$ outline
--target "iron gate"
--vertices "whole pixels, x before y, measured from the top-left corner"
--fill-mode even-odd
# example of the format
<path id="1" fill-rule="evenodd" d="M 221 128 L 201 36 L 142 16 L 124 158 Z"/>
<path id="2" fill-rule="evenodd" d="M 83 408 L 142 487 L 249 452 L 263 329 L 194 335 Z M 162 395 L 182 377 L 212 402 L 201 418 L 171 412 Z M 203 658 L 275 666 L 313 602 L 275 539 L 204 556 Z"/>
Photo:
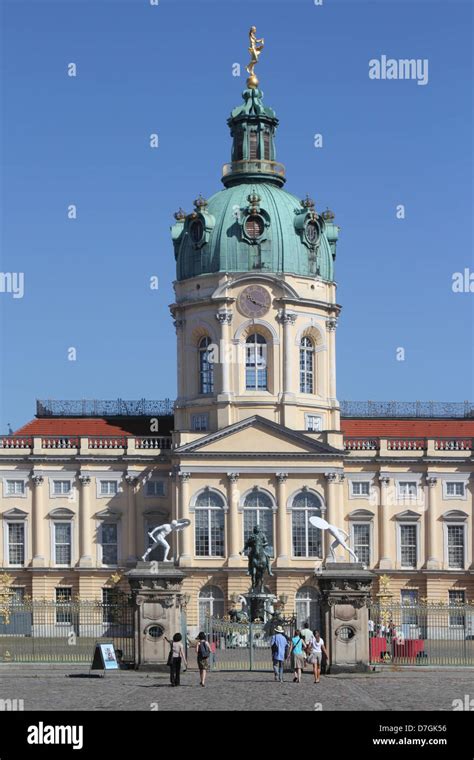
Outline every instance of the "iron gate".
<path id="1" fill-rule="evenodd" d="M 126 597 L 118 602 L 107 604 L 94 601 L 74 601 L 59 603 L 46 600 L 19 601 L 13 600 L 0 610 L 0 662 L 91 662 L 95 643 L 112 642 L 123 663 L 134 662 L 134 609 L 130 598 Z"/>
<path id="2" fill-rule="evenodd" d="M 271 629 L 268 624 L 243 622 L 239 623 L 227 621 L 209 616 L 206 619 L 206 632 L 211 649 L 211 670 L 249 670 L 272 671 L 271 645 Z M 295 624 L 293 620 L 280 622 L 288 638 L 294 635 Z"/>
<path id="3" fill-rule="evenodd" d="M 419 603 L 413 604 L 395 603 L 372 603 L 369 609 L 369 633 L 370 659 L 372 663 L 390 663 L 402 665 L 442 665 L 461 666 L 474 665 L 474 606 L 466 604 Z"/>

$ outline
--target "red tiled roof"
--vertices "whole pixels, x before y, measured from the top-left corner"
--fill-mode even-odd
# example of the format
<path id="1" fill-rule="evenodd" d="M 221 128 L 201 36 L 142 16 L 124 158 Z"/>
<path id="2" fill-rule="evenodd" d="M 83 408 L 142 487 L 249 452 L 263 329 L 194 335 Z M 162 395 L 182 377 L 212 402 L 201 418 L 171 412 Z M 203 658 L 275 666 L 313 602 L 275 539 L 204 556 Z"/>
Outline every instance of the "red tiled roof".
<path id="1" fill-rule="evenodd" d="M 355 436 L 394 437 L 398 436 L 415 437 L 474 437 L 474 419 L 417 419 L 347 418 L 341 420 L 341 428 L 345 436 Z M 37 435 L 68 436 L 93 435 L 97 436 L 150 435 L 149 418 L 132 417 L 128 418 L 67 418 L 55 417 L 34 419 L 15 431 L 14 435 Z M 159 435 L 168 435 L 173 426 L 172 417 L 159 418 Z"/>
<path id="2" fill-rule="evenodd" d="M 341 419 L 341 428 L 345 436 L 365 436 L 388 437 L 398 436 L 415 437 L 474 437 L 474 419 L 417 419 L 355 418 Z"/>
<path id="3" fill-rule="evenodd" d="M 113 418 L 108 419 L 102 418 L 67 418 L 55 417 L 53 418 L 41 418 L 32 420 L 14 432 L 14 435 L 43 436 L 103 436 L 168 435 L 171 427 L 170 418 L 166 417 L 159 419 L 159 432 L 150 433 L 150 417 L 140 418 L 134 417 L 117 419 Z"/>

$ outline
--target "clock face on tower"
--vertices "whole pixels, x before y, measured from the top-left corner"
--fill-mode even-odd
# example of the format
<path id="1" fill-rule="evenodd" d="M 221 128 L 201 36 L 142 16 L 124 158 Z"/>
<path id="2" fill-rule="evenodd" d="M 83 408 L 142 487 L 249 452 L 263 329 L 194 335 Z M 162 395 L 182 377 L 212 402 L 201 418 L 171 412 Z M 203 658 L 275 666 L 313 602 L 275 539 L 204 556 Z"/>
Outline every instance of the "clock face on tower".
<path id="1" fill-rule="evenodd" d="M 237 304 L 239 310 L 245 317 L 256 318 L 263 316 L 269 311 L 271 304 L 271 297 L 266 289 L 259 285 L 248 285 L 239 295 Z"/>

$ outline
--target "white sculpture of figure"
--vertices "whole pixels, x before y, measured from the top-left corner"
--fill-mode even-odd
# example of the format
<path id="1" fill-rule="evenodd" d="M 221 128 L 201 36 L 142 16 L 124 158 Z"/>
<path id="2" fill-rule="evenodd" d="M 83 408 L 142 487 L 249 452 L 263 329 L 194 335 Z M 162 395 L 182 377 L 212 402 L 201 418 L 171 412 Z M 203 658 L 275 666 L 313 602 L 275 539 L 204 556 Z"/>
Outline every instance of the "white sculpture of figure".
<path id="1" fill-rule="evenodd" d="M 354 560 L 355 562 L 359 562 L 358 558 L 351 548 L 347 545 L 346 540 L 350 536 L 344 530 L 328 523 L 327 521 L 322 518 L 315 516 L 309 518 L 309 522 L 315 527 L 322 530 L 327 530 L 330 535 L 333 536 L 335 540 L 331 543 L 330 550 L 333 561 L 338 562 L 335 554 L 335 550 L 340 544 L 345 549 Z"/>
<path id="2" fill-rule="evenodd" d="M 172 520 L 171 523 L 166 523 L 158 526 L 148 533 L 154 544 L 150 546 L 142 557 L 142 561 L 145 561 L 150 552 L 155 549 L 157 544 L 159 544 L 164 547 L 165 551 L 163 562 L 173 562 L 167 558 L 171 548 L 165 537 L 173 531 L 182 530 L 190 525 L 190 520 L 186 519 L 182 519 L 180 520 Z"/>

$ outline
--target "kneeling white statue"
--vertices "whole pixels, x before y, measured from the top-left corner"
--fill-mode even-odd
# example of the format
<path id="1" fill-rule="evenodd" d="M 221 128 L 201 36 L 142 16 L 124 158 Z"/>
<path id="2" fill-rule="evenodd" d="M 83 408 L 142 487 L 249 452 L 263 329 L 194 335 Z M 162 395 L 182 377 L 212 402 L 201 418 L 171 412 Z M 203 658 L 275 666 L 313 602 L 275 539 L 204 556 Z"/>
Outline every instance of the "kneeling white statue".
<path id="1" fill-rule="evenodd" d="M 148 534 L 154 543 L 150 546 L 142 557 L 142 561 L 146 561 L 147 556 L 156 548 L 157 544 L 163 546 L 165 550 L 163 562 L 170 562 L 174 560 L 168 560 L 168 555 L 171 549 L 171 548 L 165 537 L 173 531 L 182 530 L 190 525 L 190 520 L 186 519 L 182 519 L 178 520 L 172 520 L 171 523 L 166 523 L 158 526 L 148 533 Z"/>

